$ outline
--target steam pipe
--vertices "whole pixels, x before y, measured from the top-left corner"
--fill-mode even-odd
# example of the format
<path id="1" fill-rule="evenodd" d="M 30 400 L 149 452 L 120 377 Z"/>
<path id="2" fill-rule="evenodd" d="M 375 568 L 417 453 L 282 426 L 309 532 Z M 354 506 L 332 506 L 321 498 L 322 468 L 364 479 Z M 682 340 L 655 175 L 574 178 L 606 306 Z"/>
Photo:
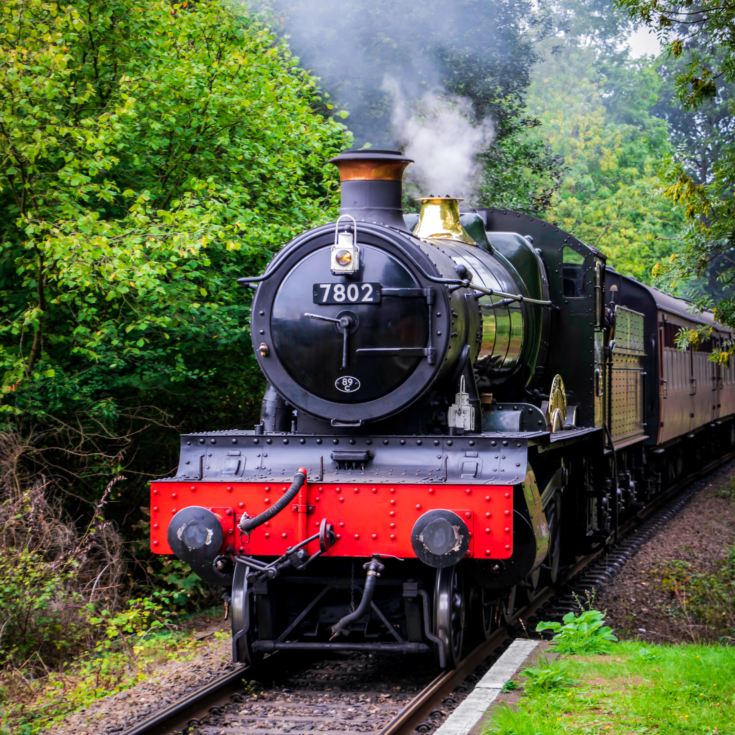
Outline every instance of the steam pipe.
<path id="1" fill-rule="evenodd" d="M 363 566 L 367 571 L 366 580 L 361 600 L 357 608 L 352 612 L 346 615 L 337 622 L 332 628 L 332 640 L 341 633 L 353 622 L 359 619 L 366 614 L 372 601 L 377 579 L 385 567 L 375 556 L 371 561 Z"/>
<path id="2" fill-rule="evenodd" d="M 278 501 L 261 513 L 253 517 L 243 516 L 238 524 L 239 528 L 242 532 L 248 533 L 272 518 L 282 511 L 295 497 L 306 481 L 307 471 L 305 468 L 299 468 L 296 473 L 290 487 Z"/>

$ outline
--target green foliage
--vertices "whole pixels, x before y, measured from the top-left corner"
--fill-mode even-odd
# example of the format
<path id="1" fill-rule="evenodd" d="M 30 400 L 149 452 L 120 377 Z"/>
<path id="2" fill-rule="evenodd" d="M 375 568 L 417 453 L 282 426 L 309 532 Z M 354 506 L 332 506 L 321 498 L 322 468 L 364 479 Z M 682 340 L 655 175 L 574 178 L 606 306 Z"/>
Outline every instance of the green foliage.
<path id="1" fill-rule="evenodd" d="M 543 63 L 538 66 L 529 95 L 530 111 L 542 120 L 541 133 L 565 164 L 559 192 L 552 198 L 549 215 L 558 225 L 603 251 L 616 269 L 647 282 L 654 281 L 654 265 L 674 252 L 684 228 L 683 214 L 664 195 L 663 163 L 675 152 L 668 139 L 666 124 L 651 113 L 659 92 L 660 82 L 650 61 L 633 61 L 584 44 L 579 39 L 567 38 L 559 49 L 548 50 Z"/>
<path id="2" fill-rule="evenodd" d="M 669 264 L 666 273 L 671 283 L 681 286 L 700 306 L 713 308 L 718 320 L 735 326 L 735 272 L 734 259 L 735 205 L 732 194 L 732 173 L 735 168 L 735 144 L 732 133 L 735 116 L 735 38 L 731 32 L 735 21 L 735 1 L 701 0 L 694 5 L 676 0 L 617 0 L 619 5 L 654 29 L 669 46 L 669 56 L 662 68 L 662 73 L 675 88 L 663 112 L 671 126 L 678 149 L 676 162 L 669 175 L 668 195 L 685 210 L 689 221 L 684 256 Z M 726 351 L 732 355 L 732 345 Z"/>
<path id="3" fill-rule="evenodd" d="M 0 205 L 4 215 L 0 221 L 0 371 L 4 401 L 0 410 L 10 424 L 74 415 L 117 432 L 152 405 L 188 422 L 206 420 L 209 427 L 253 410 L 257 382 L 246 329 L 248 302 L 234 279 L 261 270 L 273 252 L 296 232 L 328 216 L 337 182 L 324 164 L 347 140 L 343 126 L 314 112 L 320 100 L 314 82 L 264 28 L 218 0 L 176 4 L 161 0 L 109 2 L 82 0 L 60 4 L 46 0 L 10 0 L 0 5 L 0 88 Z"/>
<path id="4" fill-rule="evenodd" d="M 607 653 L 618 639 L 613 633 L 610 627 L 605 625 L 604 614 L 596 610 L 586 610 L 577 615 L 571 612 L 564 615 L 561 622 L 540 622 L 536 628 L 537 632 L 550 631 L 554 633 L 552 640 L 552 646 L 557 652 L 567 654 L 592 654 Z"/>

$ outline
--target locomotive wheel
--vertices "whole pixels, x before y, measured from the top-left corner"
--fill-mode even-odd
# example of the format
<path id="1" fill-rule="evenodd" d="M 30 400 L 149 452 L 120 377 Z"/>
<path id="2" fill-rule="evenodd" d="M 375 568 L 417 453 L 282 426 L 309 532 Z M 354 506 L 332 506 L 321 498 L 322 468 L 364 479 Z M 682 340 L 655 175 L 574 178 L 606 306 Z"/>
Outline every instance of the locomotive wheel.
<path id="1" fill-rule="evenodd" d="M 248 570 L 243 564 L 236 564 L 233 575 L 230 609 L 231 629 L 233 638 L 239 635 L 233 649 L 236 662 L 253 665 L 262 659 L 262 654 L 252 650 L 252 643 L 255 637 L 252 600 L 249 593 Z"/>
<path id="2" fill-rule="evenodd" d="M 462 576 L 456 566 L 437 569 L 434 597 L 434 633 L 441 640 L 444 650 L 446 668 L 454 668 L 461 659 L 464 641 L 465 619 L 465 605 Z"/>

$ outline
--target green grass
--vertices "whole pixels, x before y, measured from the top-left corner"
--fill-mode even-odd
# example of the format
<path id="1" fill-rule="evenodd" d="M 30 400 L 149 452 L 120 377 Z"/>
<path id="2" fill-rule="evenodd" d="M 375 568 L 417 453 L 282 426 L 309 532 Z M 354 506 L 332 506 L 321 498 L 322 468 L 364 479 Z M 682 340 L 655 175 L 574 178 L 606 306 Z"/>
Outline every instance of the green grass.
<path id="1" fill-rule="evenodd" d="M 517 706 L 500 705 L 493 714 L 485 735 L 604 735 L 735 735 L 735 648 L 697 645 L 661 646 L 631 642 L 616 643 L 610 655 L 564 657 L 538 663 L 535 668 L 523 673 L 516 681 L 523 689 L 523 695 Z"/>

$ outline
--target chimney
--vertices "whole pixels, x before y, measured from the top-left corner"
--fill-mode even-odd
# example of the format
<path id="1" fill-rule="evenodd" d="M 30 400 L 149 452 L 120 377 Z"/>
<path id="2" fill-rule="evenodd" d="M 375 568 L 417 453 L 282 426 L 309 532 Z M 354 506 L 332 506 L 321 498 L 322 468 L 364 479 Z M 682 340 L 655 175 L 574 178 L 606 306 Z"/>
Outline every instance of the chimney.
<path id="1" fill-rule="evenodd" d="M 402 178 L 404 170 L 412 161 L 397 151 L 368 149 L 359 151 L 349 150 L 330 160 L 338 167 L 341 181 L 341 214 L 350 215 L 359 221 L 366 221 L 406 230 L 402 208 Z"/>

